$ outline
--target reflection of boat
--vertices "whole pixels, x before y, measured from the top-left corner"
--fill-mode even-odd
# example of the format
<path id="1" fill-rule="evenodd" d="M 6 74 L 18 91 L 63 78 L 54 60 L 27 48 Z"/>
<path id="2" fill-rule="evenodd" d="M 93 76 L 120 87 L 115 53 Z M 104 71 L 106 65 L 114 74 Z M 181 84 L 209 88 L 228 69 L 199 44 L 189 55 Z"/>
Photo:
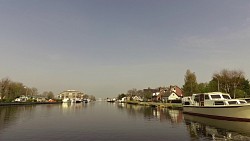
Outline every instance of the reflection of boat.
<path id="1" fill-rule="evenodd" d="M 208 118 L 199 116 L 195 116 L 187 114 L 184 114 L 184 119 L 189 127 L 191 131 L 202 130 L 203 134 L 208 136 L 209 135 L 213 137 L 214 138 L 222 137 L 231 139 L 236 140 L 250 140 L 250 122 L 229 121 L 225 120 L 221 120 Z M 201 128 L 199 129 L 193 129 L 195 128 Z"/>
<path id="2" fill-rule="evenodd" d="M 246 100 L 235 99 L 231 99 L 230 95 L 218 92 L 211 92 L 213 93 L 208 93 L 194 94 L 190 97 L 186 98 L 183 102 L 183 113 L 185 113 L 200 116 L 225 120 L 244 121 L 250 121 L 250 104 L 245 101 Z"/>
<path id="3" fill-rule="evenodd" d="M 84 103 L 88 103 L 92 100 L 88 99 L 83 99 L 82 102 Z"/>

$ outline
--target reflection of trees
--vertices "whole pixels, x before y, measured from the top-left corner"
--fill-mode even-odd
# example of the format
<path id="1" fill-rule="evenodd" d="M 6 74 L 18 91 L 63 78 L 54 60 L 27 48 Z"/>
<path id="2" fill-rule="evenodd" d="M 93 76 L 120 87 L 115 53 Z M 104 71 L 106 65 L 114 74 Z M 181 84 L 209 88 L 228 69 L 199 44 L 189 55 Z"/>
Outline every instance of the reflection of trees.
<path id="1" fill-rule="evenodd" d="M 11 126 L 9 125 L 15 124 L 16 120 L 18 120 L 20 113 L 21 115 L 24 111 L 25 115 L 27 115 L 31 112 L 34 107 L 34 105 L 30 105 L 28 106 L 6 106 L 0 107 L 0 130 L 5 128 L 7 126 Z"/>
<path id="2" fill-rule="evenodd" d="M 181 123 L 183 119 L 182 111 L 178 110 L 169 109 L 163 108 L 156 108 L 144 106 L 133 105 L 129 104 L 118 104 L 118 109 L 122 110 L 126 110 L 128 114 L 129 115 L 135 118 L 140 115 L 143 115 L 144 119 L 149 121 L 154 120 L 158 120 L 161 122 L 166 122 L 168 121 L 172 123 Z"/>

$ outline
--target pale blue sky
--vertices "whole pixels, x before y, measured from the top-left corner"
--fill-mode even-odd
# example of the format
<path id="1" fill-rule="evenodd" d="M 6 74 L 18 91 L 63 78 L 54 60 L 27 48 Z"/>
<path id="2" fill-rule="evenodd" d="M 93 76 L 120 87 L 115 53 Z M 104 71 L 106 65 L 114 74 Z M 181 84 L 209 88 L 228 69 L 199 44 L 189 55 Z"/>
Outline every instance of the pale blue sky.
<path id="1" fill-rule="evenodd" d="M 211 0 L 207 1 L 195 0 L 0 0 L 0 78 L 9 77 L 11 80 L 21 82 L 30 87 L 37 87 L 39 92 L 52 91 L 56 94 L 68 89 L 74 89 L 103 98 L 115 96 L 133 88 L 141 89 L 149 87 L 153 88 L 161 86 L 177 85 L 181 87 L 184 83 L 184 76 L 187 69 L 195 72 L 199 83 L 210 81 L 213 73 L 218 72 L 222 69 L 240 69 L 245 72 L 246 78 L 249 79 L 250 67 L 249 63 L 250 59 L 250 0 Z"/>

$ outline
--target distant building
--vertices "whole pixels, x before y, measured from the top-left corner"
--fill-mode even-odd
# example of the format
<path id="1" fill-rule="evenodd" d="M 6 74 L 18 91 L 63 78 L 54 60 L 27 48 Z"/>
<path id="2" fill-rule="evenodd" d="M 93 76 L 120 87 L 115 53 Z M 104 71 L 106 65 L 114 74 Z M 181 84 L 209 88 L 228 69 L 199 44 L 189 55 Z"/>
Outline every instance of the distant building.
<path id="1" fill-rule="evenodd" d="M 162 95 L 162 99 L 164 99 L 164 101 L 173 102 L 180 102 L 182 97 L 183 97 L 183 93 L 182 89 L 177 86 L 170 86 L 169 90 L 168 90 Z"/>
<path id="2" fill-rule="evenodd" d="M 42 96 L 35 98 L 37 102 L 46 102 L 47 101 L 46 97 Z"/>
<path id="3" fill-rule="evenodd" d="M 75 98 L 83 99 L 84 97 L 84 93 L 76 90 L 68 90 L 64 91 L 59 94 L 58 93 L 58 98 L 61 99 L 69 98 L 70 99 L 77 99 Z"/>
<path id="4" fill-rule="evenodd" d="M 26 96 L 23 95 L 19 97 L 14 100 L 16 102 L 26 102 L 29 98 Z"/>
<path id="5" fill-rule="evenodd" d="M 159 102 L 157 101 L 162 101 L 162 98 L 165 93 L 167 90 L 167 88 L 162 87 L 158 87 L 160 88 L 155 89 L 152 95 L 152 101 Z"/>

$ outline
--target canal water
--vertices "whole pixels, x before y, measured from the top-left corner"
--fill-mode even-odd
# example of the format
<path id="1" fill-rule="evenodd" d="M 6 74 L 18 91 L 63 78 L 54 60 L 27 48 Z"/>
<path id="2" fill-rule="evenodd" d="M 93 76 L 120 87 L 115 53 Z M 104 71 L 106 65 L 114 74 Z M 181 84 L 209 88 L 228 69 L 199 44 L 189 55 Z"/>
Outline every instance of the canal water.
<path id="1" fill-rule="evenodd" d="M 250 140 L 250 123 L 246 122 L 236 122 L 217 120 L 191 116 L 183 114 L 181 110 L 176 110 L 147 107 L 114 103 L 100 102 L 94 102 L 90 103 L 68 104 L 35 105 L 23 106 L 6 106 L 0 107 L 0 141 L 111 141 L 135 141 L 153 141 L 173 141 L 188 140 L 192 141 L 201 140 Z"/>

